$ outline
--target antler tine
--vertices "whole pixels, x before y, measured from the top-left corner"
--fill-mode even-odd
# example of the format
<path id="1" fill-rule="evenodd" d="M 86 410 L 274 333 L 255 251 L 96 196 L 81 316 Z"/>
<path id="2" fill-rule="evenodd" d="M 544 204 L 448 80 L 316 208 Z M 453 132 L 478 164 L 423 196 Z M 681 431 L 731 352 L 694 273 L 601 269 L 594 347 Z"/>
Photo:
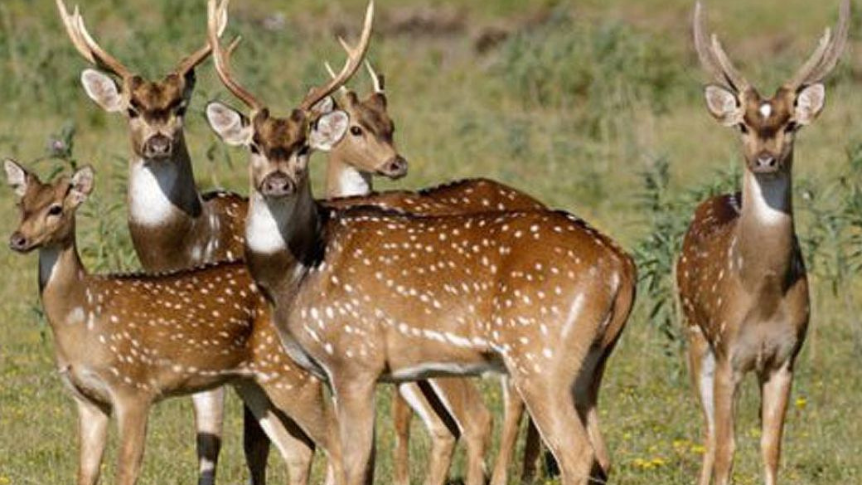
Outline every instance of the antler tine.
<path id="1" fill-rule="evenodd" d="M 382 78 L 375 72 L 370 62 L 366 59 L 364 63 L 367 70 L 372 80 L 373 85 L 375 93 L 382 94 L 384 93 L 384 87 Z"/>
<path id="2" fill-rule="evenodd" d="M 212 53 L 212 47 L 208 41 L 204 45 L 195 52 L 183 59 L 175 70 L 175 72 L 183 76 L 194 69 Z M 219 6 L 219 11 L 217 16 L 219 23 L 218 36 L 220 39 L 226 29 L 227 21 L 227 0 Z"/>
<path id="3" fill-rule="evenodd" d="M 834 32 L 827 28 L 813 54 L 786 85 L 788 89 L 795 90 L 805 85 L 813 84 L 820 81 L 828 75 L 836 66 L 846 44 L 849 28 L 850 9 L 851 7 L 850 0 L 843 0 L 840 7 L 838 25 Z"/>
<path id="4" fill-rule="evenodd" d="M 230 70 L 230 56 L 240 40 L 239 36 L 233 41 L 227 52 L 223 51 L 219 42 L 219 36 L 226 26 L 227 22 L 227 5 L 230 0 L 223 0 L 221 6 L 217 5 L 217 0 L 208 0 L 208 38 L 212 51 L 216 71 L 221 81 L 233 94 L 250 108 L 253 113 L 262 109 L 263 105 L 258 99 L 234 80 Z"/>
<path id="5" fill-rule="evenodd" d="M 732 64 L 715 34 L 708 38 L 705 28 L 702 2 L 696 2 L 693 24 L 695 45 L 701 64 L 708 71 L 723 85 L 739 93 L 743 91 L 750 85 Z"/>
<path id="6" fill-rule="evenodd" d="M 332 79 L 335 79 L 337 76 L 330 64 L 329 65 L 328 61 L 324 61 L 324 65 L 327 71 Z M 343 85 L 339 87 L 339 91 L 344 94 L 348 93 L 348 88 Z"/>
<path id="7" fill-rule="evenodd" d="M 300 109 L 307 111 L 321 100 L 346 83 L 355 73 L 359 69 L 370 44 L 374 12 L 374 2 L 371 0 L 367 8 L 364 26 L 359 43 L 355 48 L 350 46 L 345 40 L 339 37 L 339 41 L 348 54 L 348 58 L 344 66 L 337 76 L 321 87 L 312 89 L 300 105 Z"/>
<path id="8" fill-rule="evenodd" d="M 77 6 L 70 16 L 63 0 L 56 0 L 56 4 L 62 20 L 68 34 L 73 44 L 81 55 L 91 63 L 99 67 L 109 71 L 124 79 L 131 77 L 131 72 L 120 62 L 99 46 L 92 37 L 87 30 L 83 19 Z"/>

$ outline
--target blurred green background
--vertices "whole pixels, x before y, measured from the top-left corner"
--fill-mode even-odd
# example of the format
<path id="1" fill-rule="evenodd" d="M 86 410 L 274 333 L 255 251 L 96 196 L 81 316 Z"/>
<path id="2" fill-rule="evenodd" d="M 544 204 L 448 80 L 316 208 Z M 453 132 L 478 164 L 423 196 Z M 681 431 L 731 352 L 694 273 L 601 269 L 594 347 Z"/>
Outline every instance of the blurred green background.
<path id="1" fill-rule="evenodd" d="M 738 186 L 741 163 L 737 137 L 711 120 L 700 98 L 703 76 L 690 43 L 691 0 L 472 1 L 378 0 L 376 30 L 369 59 L 387 79 L 390 111 L 396 123 L 399 148 L 411 163 L 409 176 L 396 184 L 379 182 L 378 187 L 424 187 L 461 177 L 485 176 L 511 184 L 550 204 L 583 216 L 637 254 L 642 276 L 638 306 L 607 373 L 600 406 L 605 433 L 614 459 L 613 482 L 628 484 L 692 484 L 703 452 L 700 442 L 701 417 L 688 382 L 678 328 L 670 304 L 669 269 L 695 203 L 706 195 Z M 858 54 L 859 15 L 855 13 L 849 52 L 828 82 L 827 107 L 820 120 L 801 134 L 796 149 L 797 226 L 814 279 L 812 327 L 801 359 L 784 444 L 782 482 L 797 484 L 862 483 L 862 381 L 858 369 L 862 339 L 858 308 L 862 215 L 862 96 Z M 104 113 L 86 97 L 78 81 L 86 65 L 62 31 L 53 1 L 2 0 L 0 12 L 0 156 L 17 158 L 47 177 L 71 160 L 96 166 L 97 190 L 78 226 L 86 264 L 97 271 L 137 269 L 125 224 L 126 161 L 130 151 L 123 118 Z M 35 254 L 24 258 L 2 249 L 0 368 L 0 484 L 71 483 L 76 467 L 75 413 L 54 369 L 52 339 L 38 312 Z M 364 8 L 363 0 L 312 1 L 233 0 L 229 34 L 242 34 L 245 40 L 235 56 L 234 72 L 279 113 L 291 109 L 311 85 L 325 80 L 324 60 L 340 64 L 342 55 L 334 34 L 356 35 Z M 835 22 L 838 2 L 725 0 L 709 2 L 708 20 L 748 78 L 769 94 L 809 55 L 823 29 Z M 204 41 L 205 1 L 167 0 L 138 1 L 82 0 L 81 7 L 93 36 L 129 67 L 151 78 L 161 77 Z M 205 125 L 203 106 L 214 98 L 238 105 L 218 84 L 208 62 L 198 69 L 198 87 L 187 119 L 187 136 L 200 185 L 247 192 L 246 153 L 223 146 Z M 175 399 L 156 407 L 150 429 L 142 483 L 195 483 L 194 433 L 189 399 Z M 761 483 L 756 388 L 752 379 L 745 387 L 739 409 L 736 484 Z M 238 401 L 232 397 L 219 476 L 222 484 L 245 481 Z M 387 399 L 381 399 L 377 483 L 389 483 L 391 438 Z M 429 442 L 415 421 L 412 474 L 417 484 L 423 478 Z M 0 206 L 0 234 L 11 234 L 18 220 L 10 190 Z M 500 410 L 499 391 L 495 380 L 484 382 L 488 405 Z M 285 468 L 273 453 L 272 483 L 284 482 Z M 371 86 L 362 72 L 352 84 L 361 94 Z M 108 452 L 104 480 L 113 478 L 113 452 Z M 316 156 L 315 179 L 320 183 L 325 157 Z M 462 477 L 463 455 L 459 452 L 453 478 Z"/>

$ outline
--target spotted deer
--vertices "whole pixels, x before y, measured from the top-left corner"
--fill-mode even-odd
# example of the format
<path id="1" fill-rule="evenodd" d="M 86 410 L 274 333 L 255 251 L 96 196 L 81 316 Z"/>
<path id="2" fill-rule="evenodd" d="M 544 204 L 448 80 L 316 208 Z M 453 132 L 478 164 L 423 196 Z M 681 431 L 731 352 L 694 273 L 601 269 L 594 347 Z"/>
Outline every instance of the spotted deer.
<path id="1" fill-rule="evenodd" d="M 194 393 L 232 384 L 288 463 L 291 483 L 306 484 L 316 442 L 331 452 L 331 419 L 323 395 L 321 381 L 296 365 L 285 353 L 262 298 L 243 263 L 229 262 L 162 275 L 92 275 L 82 265 L 75 241 L 75 212 L 94 189 L 94 172 L 89 166 L 47 184 L 12 160 L 4 162 L 7 179 L 18 199 L 22 221 L 10 240 L 11 249 L 23 253 L 39 250 L 39 285 L 42 304 L 54 336 L 57 369 L 78 406 L 80 451 L 78 485 L 92 485 L 98 481 L 110 413 L 117 414 L 119 437 L 117 484 L 135 484 L 141 467 L 149 408 L 162 399 Z M 338 473 L 338 454 L 333 454 L 331 464 Z"/>
<path id="2" fill-rule="evenodd" d="M 149 81 L 134 73 L 99 45 L 90 34 L 77 7 L 71 14 L 62 0 L 55 1 L 67 33 L 77 51 L 99 70 L 87 69 L 82 72 L 81 81 L 88 96 L 107 112 L 124 114 L 128 125 L 132 149 L 128 180 L 128 224 L 134 248 L 144 269 L 149 273 L 190 268 L 203 263 L 239 259 L 243 256 L 242 228 L 247 204 L 241 196 L 221 191 L 202 194 L 197 188 L 189 152 L 185 141 L 184 122 L 195 84 L 195 68 L 211 55 L 208 43 L 182 61 L 161 81 Z M 224 392 L 222 388 L 193 395 L 201 485 L 214 484 L 223 424 Z M 253 484 L 263 484 L 269 444 L 249 410 L 245 408 L 244 441 L 247 460 Z"/>
<path id="3" fill-rule="evenodd" d="M 217 0 L 208 1 L 210 39 L 217 73 L 225 86 L 251 110 L 248 116 L 221 103 L 211 103 L 206 110 L 211 127 L 227 144 L 249 148 L 251 189 L 246 229 L 246 256 L 253 277 L 274 308 L 274 317 L 285 347 L 296 362 L 326 379 L 333 394 L 341 438 L 346 484 L 365 483 L 372 475 L 375 385 L 379 381 L 407 381 L 448 375 L 467 376 L 489 371 L 508 373 L 543 438 L 560 465 L 564 484 L 580 484 L 604 475 L 595 465 L 595 453 L 584 425 L 586 397 L 610 334 L 626 322 L 634 299 L 635 271 L 632 261 L 614 242 L 574 216 L 561 212 L 500 212 L 432 217 L 411 215 L 368 206 L 329 211 L 312 198 L 307 164 L 311 151 L 329 151 L 348 129 L 347 114 L 338 109 L 321 115 L 312 108 L 340 87 L 359 69 L 370 39 L 373 3 L 369 5 L 363 34 L 357 46 L 348 46 L 348 60 L 335 78 L 311 91 L 287 117 L 278 117 L 234 78 L 229 68 L 230 49 L 221 49 L 217 33 Z"/>
<path id="4" fill-rule="evenodd" d="M 809 319 L 808 279 L 795 232 L 792 199 L 792 173 L 794 142 L 797 131 L 813 122 L 824 108 L 825 90 L 822 81 L 835 66 L 843 50 L 848 32 L 850 1 L 842 1 L 838 25 L 834 33 L 827 29 L 813 55 L 790 80 L 781 86 L 771 98 L 764 97 L 735 69 L 715 35 L 707 38 L 702 6 L 697 4 L 694 15 L 694 41 L 702 65 L 716 82 L 705 87 L 706 108 L 722 125 L 738 129 L 743 147 L 744 170 L 741 194 L 716 196 L 699 205 L 686 235 L 676 269 L 679 298 L 686 321 L 689 359 L 693 382 L 705 415 L 705 452 L 699 484 L 730 484 L 734 446 L 735 401 L 743 376 L 750 371 L 757 373 L 761 394 L 761 446 L 766 484 L 776 484 L 782 433 L 796 359 L 804 341 Z"/>
<path id="5" fill-rule="evenodd" d="M 326 206 L 347 208 L 356 205 L 370 205 L 404 211 L 419 215 L 441 215 L 499 210 L 544 210 L 543 204 L 524 193 L 488 179 L 468 179 L 416 192 L 402 190 L 373 192 L 373 177 L 380 176 L 397 179 L 407 174 L 407 161 L 395 150 L 394 137 L 395 126 L 389 115 L 384 76 L 377 74 L 369 62 L 364 62 L 374 90 L 362 100 L 355 91 L 341 86 L 337 102 L 329 96 L 316 109 L 326 113 L 337 107 L 347 114 L 349 127 L 346 133 L 329 151 L 326 169 Z M 431 455 L 425 485 L 442 484 L 446 482 L 457 438 L 464 437 L 467 454 L 466 485 L 480 485 L 485 483 L 484 456 L 491 432 L 491 417 L 476 386 L 468 380 L 453 378 L 436 378 L 423 383 L 406 382 L 399 384 L 393 398 L 393 417 L 395 436 L 393 483 L 403 485 L 409 484 L 409 447 L 410 423 L 414 411 L 419 416 L 432 438 Z M 522 402 L 516 393 L 506 390 L 505 417 L 500 452 L 497 457 L 491 484 L 498 485 L 507 483 L 509 465 L 514 451 L 523 409 Z M 540 445 L 536 429 L 531 425 L 528 432 L 522 481 L 531 482 Z M 337 77 L 329 63 L 324 64 L 332 79 Z"/>

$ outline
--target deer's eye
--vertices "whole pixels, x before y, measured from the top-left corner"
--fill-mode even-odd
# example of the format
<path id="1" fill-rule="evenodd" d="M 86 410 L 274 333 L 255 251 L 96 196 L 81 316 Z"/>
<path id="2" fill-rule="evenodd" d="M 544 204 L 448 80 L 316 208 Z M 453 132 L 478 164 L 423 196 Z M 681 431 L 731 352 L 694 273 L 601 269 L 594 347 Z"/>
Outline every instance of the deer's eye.
<path id="1" fill-rule="evenodd" d="M 745 124 L 741 123 L 737 125 L 739 129 L 742 134 L 747 134 L 748 132 L 748 128 Z"/>
<path id="2" fill-rule="evenodd" d="M 129 117 L 129 118 L 133 119 L 138 117 L 139 116 L 139 112 L 134 108 L 128 108 L 127 113 Z"/>
<path id="3" fill-rule="evenodd" d="M 62 207 L 59 205 L 54 205 L 50 207 L 48 211 L 48 215 L 53 216 L 57 216 L 61 214 L 62 212 Z"/>
<path id="4" fill-rule="evenodd" d="M 258 155 L 260 154 L 260 150 L 256 144 L 250 144 L 250 150 L 253 154 Z"/>
<path id="5" fill-rule="evenodd" d="M 358 126 L 352 126 L 350 130 L 351 134 L 355 136 L 361 136 L 363 132 L 363 130 Z"/>
<path id="6" fill-rule="evenodd" d="M 796 123 L 791 121 L 786 125 L 784 129 L 785 133 L 790 133 L 795 132 L 798 126 Z"/>
<path id="7" fill-rule="evenodd" d="M 299 150 L 297 154 L 299 157 L 303 157 L 308 155 L 310 151 L 310 147 L 307 145 L 303 145 Z"/>

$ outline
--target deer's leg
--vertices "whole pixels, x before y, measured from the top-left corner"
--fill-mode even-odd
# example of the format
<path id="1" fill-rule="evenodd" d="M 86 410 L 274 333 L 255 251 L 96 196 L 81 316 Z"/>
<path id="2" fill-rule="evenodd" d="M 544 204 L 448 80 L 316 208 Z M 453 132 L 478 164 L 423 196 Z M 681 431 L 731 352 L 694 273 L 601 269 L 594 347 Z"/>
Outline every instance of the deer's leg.
<path id="1" fill-rule="evenodd" d="M 486 406 L 479 390 L 470 379 L 462 378 L 440 378 L 427 381 L 446 409 L 458 428 L 465 445 L 467 457 L 467 467 L 465 481 L 465 485 L 484 485 L 486 476 L 485 453 L 491 438 L 492 426 L 492 417 Z"/>
<path id="2" fill-rule="evenodd" d="M 373 377 L 348 375 L 336 376 L 331 383 L 335 400 L 343 460 L 345 483 L 349 485 L 371 485 L 373 478 L 375 398 L 374 394 L 376 381 Z"/>
<path id="3" fill-rule="evenodd" d="M 457 440 L 456 433 L 458 429 L 452 430 L 446 421 L 446 410 L 435 408 L 418 384 L 414 382 L 398 384 L 398 390 L 400 395 L 420 418 L 429 434 L 432 442 L 431 456 L 426 473 L 425 485 L 442 485 L 446 483 Z M 429 389 L 429 394 L 434 392 Z"/>
<path id="4" fill-rule="evenodd" d="M 393 485 L 410 485 L 409 449 L 410 427 L 413 413 L 406 401 L 401 395 L 400 386 L 396 386 L 395 391 L 392 395 L 392 406 L 393 420 L 395 435 L 395 441 L 393 471 Z"/>
<path id="5" fill-rule="evenodd" d="M 243 405 L 243 446 L 247 465 L 250 475 L 250 483 L 253 485 L 265 485 L 266 481 L 266 469 L 270 447 L 270 442 L 266 434 L 260 425 L 257 418 L 248 406 Z"/>
<path id="6" fill-rule="evenodd" d="M 218 459 L 221 445 L 221 438 L 223 427 L 224 397 L 224 387 L 208 391 L 192 394 L 192 399 L 195 418 L 197 451 L 199 467 L 199 485 L 214 485 Z"/>
<path id="7" fill-rule="evenodd" d="M 524 411 L 523 401 L 508 376 L 502 376 L 501 383 L 503 391 L 504 419 L 501 435 L 500 445 L 492 475 L 490 485 L 506 485 L 508 481 L 508 475 L 520 428 L 520 424 Z M 525 473 L 527 466 L 525 460 Z"/>
<path id="8" fill-rule="evenodd" d="M 533 420 L 528 415 L 527 422 L 527 428 L 525 440 L 521 480 L 521 484 L 532 484 L 536 477 L 542 450 L 542 441 L 541 436 Z M 554 455 L 549 455 L 552 460 Z"/>
<path id="9" fill-rule="evenodd" d="M 607 354 L 598 348 L 593 348 L 586 358 L 576 381 L 574 392 L 574 400 L 578 413 L 585 425 L 591 443 L 596 454 L 597 463 L 606 477 L 609 472 L 610 466 L 610 458 L 599 428 L 597 405 L 598 392 L 602 378 Z"/>
<path id="10" fill-rule="evenodd" d="M 715 481 L 717 485 L 728 485 L 731 480 L 735 442 L 734 428 L 735 420 L 735 406 L 738 384 L 741 379 L 740 375 L 734 370 L 730 362 L 717 360 L 714 381 L 714 404 L 715 428 L 714 432 L 715 454 L 714 468 L 715 472 Z"/>
<path id="11" fill-rule="evenodd" d="M 261 428 L 276 447 L 287 465 L 289 474 L 289 483 L 296 485 L 305 485 L 308 481 L 315 446 L 311 440 L 296 423 L 283 412 L 276 407 L 264 391 L 256 384 L 248 382 L 236 384 L 236 388 L 244 403 L 257 420 Z"/>
<path id="12" fill-rule="evenodd" d="M 543 439 L 561 468 L 563 485 L 587 485 L 590 481 L 593 464 L 595 459 L 592 446 L 589 441 L 589 437 L 582 422 L 576 414 L 569 383 L 558 385 L 534 375 L 517 377 L 515 383 Z"/>
<path id="13" fill-rule="evenodd" d="M 142 463 L 147 428 L 148 416 L 151 404 L 148 398 L 137 396 L 125 397 L 117 399 L 116 405 L 119 433 L 119 446 L 117 454 L 118 466 L 116 483 L 120 485 L 133 485 L 137 482 Z"/>
<path id="14" fill-rule="evenodd" d="M 777 481 L 777 475 L 780 461 L 781 445 L 785 417 L 792 386 L 792 379 L 793 375 L 790 363 L 765 375 L 761 376 L 761 413 L 762 425 L 761 448 L 764 465 L 766 485 L 775 485 Z"/>
<path id="15" fill-rule="evenodd" d="M 79 456 L 78 485 L 95 485 L 99 480 L 101 464 L 107 439 L 107 432 L 109 417 L 107 410 L 89 401 L 76 397 L 78 412 L 79 446 Z"/>
<path id="16" fill-rule="evenodd" d="M 688 353 L 690 376 L 704 416 L 704 433 L 703 437 L 705 450 L 698 485 L 709 485 L 712 477 L 715 459 L 715 401 L 714 397 L 715 383 L 715 372 L 716 362 L 715 357 L 708 343 L 699 328 L 693 327 L 688 330 Z"/>

